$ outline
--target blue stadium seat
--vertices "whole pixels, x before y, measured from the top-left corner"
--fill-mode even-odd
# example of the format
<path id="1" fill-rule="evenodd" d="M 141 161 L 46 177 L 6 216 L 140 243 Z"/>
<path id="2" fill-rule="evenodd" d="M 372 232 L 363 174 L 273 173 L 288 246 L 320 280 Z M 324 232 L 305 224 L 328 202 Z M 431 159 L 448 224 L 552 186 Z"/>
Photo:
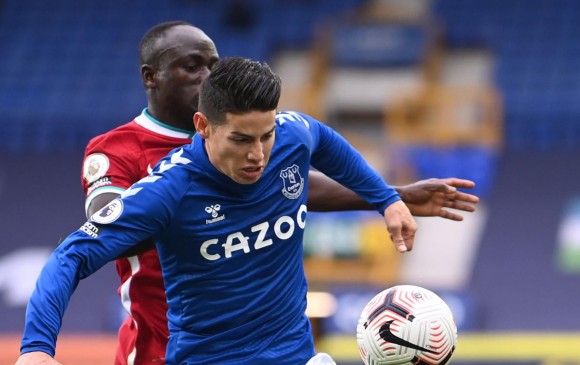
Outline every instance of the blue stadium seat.
<path id="1" fill-rule="evenodd" d="M 492 148 L 475 146 L 436 147 L 424 146 L 422 147 L 407 147 L 406 152 L 420 179 L 435 177 L 457 176 L 475 181 L 476 186 L 473 192 L 483 198 L 486 198 L 491 191 L 497 163 L 498 152 Z"/>
<path id="2" fill-rule="evenodd" d="M 255 31 L 245 32 L 223 31 L 214 35 L 213 39 L 219 46 L 220 57 L 240 56 L 250 58 L 257 60 L 269 62 L 272 56 L 270 41 L 270 37 L 262 37 Z"/>
<path id="3" fill-rule="evenodd" d="M 370 67 L 382 67 L 406 65 L 417 65 L 423 60 L 427 50 L 427 32 L 423 26 L 414 24 L 372 23 L 364 24 L 341 24 L 334 29 L 331 42 L 332 47 L 331 58 L 334 65 L 341 66 Z"/>

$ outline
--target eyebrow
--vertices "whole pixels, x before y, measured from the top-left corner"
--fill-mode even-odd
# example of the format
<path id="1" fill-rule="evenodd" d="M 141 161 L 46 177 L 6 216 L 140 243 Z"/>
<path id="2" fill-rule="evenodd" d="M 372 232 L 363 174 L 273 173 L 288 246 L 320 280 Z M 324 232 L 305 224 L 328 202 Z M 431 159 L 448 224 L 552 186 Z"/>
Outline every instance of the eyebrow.
<path id="1" fill-rule="evenodd" d="M 197 64 L 210 63 L 213 61 L 209 58 L 206 63 L 206 57 L 200 54 L 190 53 L 188 54 L 182 54 L 177 57 L 176 56 L 172 62 L 188 62 L 192 61 L 196 63 Z"/>
<path id="2" fill-rule="evenodd" d="M 231 134 L 236 135 L 242 137 L 253 138 L 253 136 L 245 134 L 240 132 L 234 131 L 232 131 Z M 264 135 L 274 132 L 276 128 L 276 126 L 274 126 L 271 130 L 263 134 Z"/>

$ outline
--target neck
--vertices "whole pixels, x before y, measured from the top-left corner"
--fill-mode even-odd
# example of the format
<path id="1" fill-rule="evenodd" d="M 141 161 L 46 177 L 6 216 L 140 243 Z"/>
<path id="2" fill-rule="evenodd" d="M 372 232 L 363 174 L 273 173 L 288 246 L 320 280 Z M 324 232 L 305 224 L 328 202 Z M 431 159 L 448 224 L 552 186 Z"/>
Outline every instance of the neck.
<path id="1" fill-rule="evenodd" d="M 187 115 L 179 115 L 179 113 L 171 112 L 158 108 L 148 105 L 147 111 L 152 117 L 161 122 L 170 126 L 184 130 L 195 132 L 195 128 L 193 124 L 193 113 L 191 116 Z"/>

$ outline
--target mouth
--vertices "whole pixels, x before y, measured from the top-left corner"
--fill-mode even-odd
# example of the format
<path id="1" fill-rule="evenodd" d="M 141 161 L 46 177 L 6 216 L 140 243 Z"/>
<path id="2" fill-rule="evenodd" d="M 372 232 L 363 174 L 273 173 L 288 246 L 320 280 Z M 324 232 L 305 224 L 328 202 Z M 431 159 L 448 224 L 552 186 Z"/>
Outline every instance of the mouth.
<path id="1" fill-rule="evenodd" d="M 250 167 L 246 167 L 242 169 L 243 174 L 249 178 L 253 179 L 254 178 L 259 177 L 263 171 L 263 166 L 254 166 Z"/>
<path id="2" fill-rule="evenodd" d="M 258 172 L 263 170 L 263 166 L 254 166 L 250 167 L 246 167 L 242 169 L 243 171 L 250 172 Z"/>

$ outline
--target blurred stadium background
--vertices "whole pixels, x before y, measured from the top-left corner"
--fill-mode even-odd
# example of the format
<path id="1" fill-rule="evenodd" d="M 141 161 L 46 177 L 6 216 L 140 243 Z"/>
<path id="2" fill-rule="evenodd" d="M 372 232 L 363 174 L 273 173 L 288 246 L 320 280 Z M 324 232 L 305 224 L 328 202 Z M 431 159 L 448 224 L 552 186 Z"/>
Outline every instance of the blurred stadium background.
<path id="1" fill-rule="evenodd" d="M 0 214 L 3 235 L 0 241 L 0 364 L 12 364 L 17 357 L 26 301 L 42 264 L 57 242 L 84 222 L 80 171 L 83 148 L 91 137 L 131 120 L 146 104 L 139 73 L 137 48 L 141 35 L 156 22 L 183 19 L 203 28 L 215 41 L 221 56 L 238 55 L 268 61 L 284 80 L 282 109 L 295 109 L 314 115 L 343 133 L 393 185 L 424 178 L 456 176 L 475 180 L 482 203 L 461 223 L 422 218 L 414 252 L 401 256 L 394 251 L 377 214 L 310 214 L 306 237 L 306 267 L 312 290 L 310 311 L 316 331 L 319 350 L 331 353 L 340 365 L 361 364 L 355 340 L 356 320 L 365 303 L 381 289 L 400 283 L 420 285 L 439 293 L 453 309 L 461 332 L 453 364 L 580 365 L 580 36 L 580 0 L 173 0 L 144 2 L 137 0 L 4 0 L 0 2 L 0 41 L 4 50 L 0 61 Z M 118 280 L 111 264 L 80 284 L 65 317 L 57 358 L 68 365 L 112 364 L 116 329 L 123 316 L 116 292 Z"/>

